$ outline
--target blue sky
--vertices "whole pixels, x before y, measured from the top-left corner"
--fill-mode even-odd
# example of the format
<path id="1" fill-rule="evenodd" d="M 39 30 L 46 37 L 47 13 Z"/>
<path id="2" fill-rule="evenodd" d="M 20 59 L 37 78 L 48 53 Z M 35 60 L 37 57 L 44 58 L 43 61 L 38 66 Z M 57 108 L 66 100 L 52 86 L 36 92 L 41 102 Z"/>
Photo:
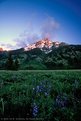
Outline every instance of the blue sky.
<path id="1" fill-rule="evenodd" d="M 0 46 L 3 46 L 7 48 L 11 48 L 14 49 L 22 47 L 28 44 L 32 43 L 44 37 L 49 37 L 51 40 L 56 41 L 62 41 L 71 44 L 81 44 L 81 0 L 0 0 Z"/>

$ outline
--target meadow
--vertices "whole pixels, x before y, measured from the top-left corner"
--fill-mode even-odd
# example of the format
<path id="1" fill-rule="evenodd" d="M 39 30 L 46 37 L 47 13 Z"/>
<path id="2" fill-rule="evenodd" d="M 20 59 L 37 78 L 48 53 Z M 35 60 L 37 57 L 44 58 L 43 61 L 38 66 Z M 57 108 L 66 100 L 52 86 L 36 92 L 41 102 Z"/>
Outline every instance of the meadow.
<path id="1" fill-rule="evenodd" d="M 49 70 L 51 71 L 45 70 L 34 70 L 36 71 L 31 70 L 27 71 L 28 70 L 11 71 L 7 71 L 4 70 L 0 71 L 0 117 L 2 121 L 5 117 L 5 120 L 18 119 L 28 120 L 51 121 L 80 121 L 81 119 L 81 74 L 81 70 Z"/>

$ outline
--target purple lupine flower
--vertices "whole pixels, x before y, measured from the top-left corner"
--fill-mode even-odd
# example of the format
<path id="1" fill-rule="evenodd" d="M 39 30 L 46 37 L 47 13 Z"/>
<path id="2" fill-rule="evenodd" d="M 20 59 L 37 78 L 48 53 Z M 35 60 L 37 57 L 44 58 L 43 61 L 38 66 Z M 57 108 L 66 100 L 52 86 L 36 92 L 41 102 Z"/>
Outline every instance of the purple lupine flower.
<path id="1" fill-rule="evenodd" d="M 48 80 L 44 80 L 40 82 L 39 85 L 38 85 L 34 88 L 33 89 L 34 93 L 37 94 L 41 94 L 41 93 L 45 95 L 46 96 L 48 96 L 50 92 L 51 88 L 51 86 Z"/>
<path id="2" fill-rule="evenodd" d="M 32 89 L 35 90 L 35 88 Z"/>
<path id="3" fill-rule="evenodd" d="M 45 94 L 45 96 L 48 96 L 49 95 L 46 91 Z"/>
<path id="4" fill-rule="evenodd" d="M 38 113 L 38 107 L 35 102 L 33 105 L 33 112 L 32 113 L 34 117 L 36 117 Z"/>
<path id="5" fill-rule="evenodd" d="M 36 93 L 38 93 L 42 91 L 40 85 L 36 87 Z"/>
<path id="6" fill-rule="evenodd" d="M 66 107 L 67 105 L 67 101 L 68 103 L 67 97 L 65 96 L 58 95 L 56 99 L 56 105 L 59 107 Z"/>

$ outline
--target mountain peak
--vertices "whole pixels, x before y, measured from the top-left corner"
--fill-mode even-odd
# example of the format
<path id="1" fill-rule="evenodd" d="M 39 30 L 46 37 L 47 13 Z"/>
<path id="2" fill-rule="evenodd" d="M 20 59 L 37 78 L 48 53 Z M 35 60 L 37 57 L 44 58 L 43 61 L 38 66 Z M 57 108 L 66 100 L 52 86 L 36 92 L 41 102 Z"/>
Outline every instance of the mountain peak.
<path id="1" fill-rule="evenodd" d="M 45 47 L 49 49 L 54 45 L 56 47 L 58 47 L 60 43 L 60 42 L 57 41 L 55 42 L 52 41 L 47 38 L 45 38 L 43 39 L 38 41 L 33 44 L 31 44 L 25 47 L 24 50 L 27 51 L 32 50 L 30 49 L 38 48 L 43 49 L 41 48 Z"/>
<path id="2" fill-rule="evenodd" d="M 52 46 L 53 48 L 53 46 L 56 47 L 68 45 L 64 42 L 54 41 L 49 40 L 51 39 L 45 38 L 43 39 L 38 41 L 25 47 L 24 50 L 27 51 L 32 50 L 30 49 L 40 48 L 42 50 L 47 49 L 45 50 L 50 50 Z"/>
<path id="3" fill-rule="evenodd" d="M 35 43 L 37 44 L 35 44 L 37 48 L 41 48 L 45 47 L 50 48 L 51 45 L 52 47 L 52 41 L 51 41 L 47 38 L 45 38 L 37 42 Z"/>

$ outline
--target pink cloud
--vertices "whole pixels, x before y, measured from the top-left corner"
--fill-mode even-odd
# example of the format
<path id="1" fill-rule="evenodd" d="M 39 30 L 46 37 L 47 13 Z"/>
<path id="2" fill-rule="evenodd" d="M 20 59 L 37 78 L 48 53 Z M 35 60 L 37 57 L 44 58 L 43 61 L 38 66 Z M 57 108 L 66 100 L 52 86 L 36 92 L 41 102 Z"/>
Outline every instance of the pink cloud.
<path id="1" fill-rule="evenodd" d="M 44 22 L 42 27 L 41 28 L 41 32 L 42 38 L 46 37 L 51 38 L 55 35 L 56 31 L 59 27 L 59 23 L 55 21 L 53 17 L 48 17 Z"/>

